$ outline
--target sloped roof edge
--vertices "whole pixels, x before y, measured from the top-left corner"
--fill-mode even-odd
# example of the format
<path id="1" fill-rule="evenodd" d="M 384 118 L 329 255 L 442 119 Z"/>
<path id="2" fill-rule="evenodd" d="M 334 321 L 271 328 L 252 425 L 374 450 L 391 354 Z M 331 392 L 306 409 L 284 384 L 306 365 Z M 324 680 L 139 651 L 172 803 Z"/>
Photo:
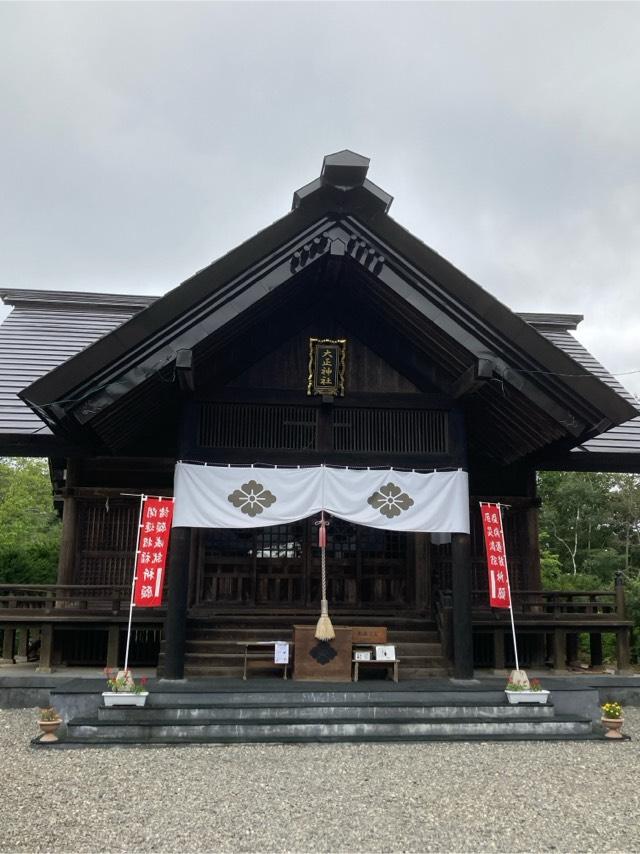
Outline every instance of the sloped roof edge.
<path id="1" fill-rule="evenodd" d="M 90 376 L 97 376 L 122 360 L 130 364 L 135 352 L 153 337 L 165 340 L 178 333 L 182 324 L 190 322 L 191 313 L 253 265 L 259 265 L 272 252 L 284 253 L 322 228 L 338 221 L 363 227 L 377 244 L 387 248 L 395 263 L 410 278 L 420 278 L 422 289 L 438 290 L 443 305 L 458 309 L 463 306 L 467 315 L 460 323 L 478 321 L 504 342 L 511 354 L 531 356 L 533 368 L 513 372 L 505 379 L 525 385 L 528 379 L 525 374 L 538 374 L 534 381 L 560 389 L 568 387 L 588 406 L 596 407 L 612 423 L 619 423 L 635 415 L 638 410 L 585 368 L 576 372 L 576 362 L 548 341 L 534 328 L 388 216 L 379 198 L 368 189 L 365 178 L 361 184 L 343 190 L 336 185 L 320 183 L 297 208 L 187 280 L 92 346 L 28 387 L 21 396 L 36 407 L 68 398 Z"/>

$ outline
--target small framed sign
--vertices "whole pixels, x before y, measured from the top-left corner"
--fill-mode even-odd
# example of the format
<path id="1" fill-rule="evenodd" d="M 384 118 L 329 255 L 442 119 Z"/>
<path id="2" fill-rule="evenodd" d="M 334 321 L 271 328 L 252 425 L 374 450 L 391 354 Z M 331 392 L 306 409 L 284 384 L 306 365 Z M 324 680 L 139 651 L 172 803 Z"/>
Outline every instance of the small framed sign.
<path id="1" fill-rule="evenodd" d="M 309 338 L 309 363 L 307 395 L 324 395 L 343 396 L 346 356 L 346 339 L 331 339 Z"/>
<path id="2" fill-rule="evenodd" d="M 277 664 L 289 664 L 289 642 L 276 642 L 274 650 L 274 662 Z"/>
<path id="3" fill-rule="evenodd" d="M 376 645 L 375 650 L 375 655 L 376 661 L 395 661 L 396 656 L 395 651 L 395 645 Z"/>
<path id="4" fill-rule="evenodd" d="M 372 653 L 368 649 L 367 651 L 361 650 L 355 650 L 354 653 L 354 661 L 371 661 Z"/>

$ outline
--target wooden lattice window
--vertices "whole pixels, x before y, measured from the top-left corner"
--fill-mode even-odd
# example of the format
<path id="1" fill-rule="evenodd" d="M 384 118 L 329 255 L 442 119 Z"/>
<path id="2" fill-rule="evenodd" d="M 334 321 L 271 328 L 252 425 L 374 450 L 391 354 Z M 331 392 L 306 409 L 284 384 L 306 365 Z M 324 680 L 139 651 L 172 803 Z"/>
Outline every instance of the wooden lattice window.
<path id="1" fill-rule="evenodd" d="M 335 451 L 351 451 L 412 454 L 444 454 L 448 452 L 448 415 L 447 411 L 412 409 L 376 409 L 372 408 L 340 407 L 335 410 L 333 416 L 333 446 Z"/>
<path id="2" fill-rule="evenodd" d="M 126 585 L 131 582 L 136 544 L 139 504 L 135 501 L 119 500 L 92 499 L 78 501 L 76 556 L 76 581 L 80 584 Z"/>
<path id="3" fill-rule="evenodd" d="M 317 422 L 317 412 L 314 408 L 297 406 L 218 403 L 206 402 L 200 406 L 199 441 L 200 447 L 217 448 L 236 448 L 278 450 L 313 450 L 316 446 Z"/>

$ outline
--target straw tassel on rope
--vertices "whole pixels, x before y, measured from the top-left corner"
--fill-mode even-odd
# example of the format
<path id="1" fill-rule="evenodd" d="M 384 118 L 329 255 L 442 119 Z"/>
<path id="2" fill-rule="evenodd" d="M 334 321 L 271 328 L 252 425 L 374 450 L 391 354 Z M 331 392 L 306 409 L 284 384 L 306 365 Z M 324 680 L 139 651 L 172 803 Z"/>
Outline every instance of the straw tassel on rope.
<path id="1" fill-rule="evenodd" d="M 335 633 L 328 612 L 328 607 L 326 581 L 326 528 L 329 523 L 325 518 L 323 510 L 320 521 L 315 523 L 318 527 L 319 536 L 318 543 L 321 550 L 321 614 L 316 627 L 315 638 L 321 641 L 328 641 L 335 638 Z"/>

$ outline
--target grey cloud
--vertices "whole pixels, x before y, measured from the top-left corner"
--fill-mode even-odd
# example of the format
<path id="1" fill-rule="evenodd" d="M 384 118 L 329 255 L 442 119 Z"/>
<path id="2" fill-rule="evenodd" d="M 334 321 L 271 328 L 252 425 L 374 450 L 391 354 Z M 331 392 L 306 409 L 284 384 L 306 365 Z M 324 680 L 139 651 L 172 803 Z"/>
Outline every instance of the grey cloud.
<path id="1" fill-rule="evenodd" d="M 391 215 L 514 309 L 582 312 L 586 317 L 583 339 L 607 365 L 618 371 L 640 368 L 634 329 L 638 314 L 640 113 L 636 105 L 640 71 L 640 8 L 637 4 L 381 3 L 0 3 L 0 153 L 3 175 L 0 203 L 0 280 L 4 285 L 162 293 L 288 210 L 293 190 L 317 175 L 323 154 L 347 146 L 372 157 L 371 178 L 395 196 Z M 640 392 L 640 374 L 624 378 L 630 389 Z"/>

